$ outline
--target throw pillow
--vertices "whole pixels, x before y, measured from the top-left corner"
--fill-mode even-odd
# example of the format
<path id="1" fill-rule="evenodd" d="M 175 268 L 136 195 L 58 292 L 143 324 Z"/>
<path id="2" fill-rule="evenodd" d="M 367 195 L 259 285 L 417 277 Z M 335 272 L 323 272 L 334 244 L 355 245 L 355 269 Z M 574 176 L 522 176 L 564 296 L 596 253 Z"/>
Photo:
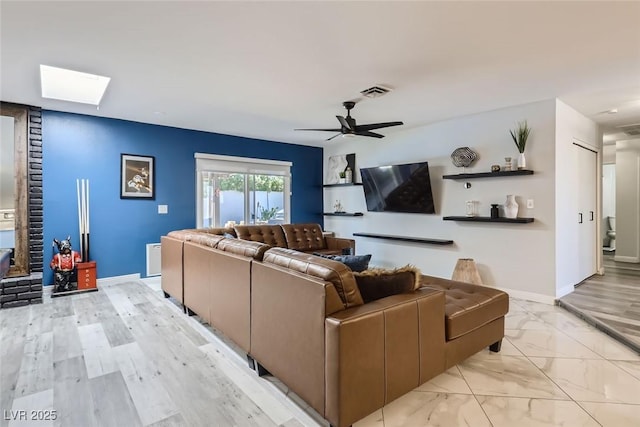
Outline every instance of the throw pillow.
<path id="1" fill-rule="evenodd" d="M 236 236 L 230 233 L 226 232 L 222 235 L 226 238 L 228 238 L 235 239 L 236 237 Z"/>
<path id="2" fill-rule="evenodd" d="M 367 269 L 372 256 L 371 254 L 365 255 L 332 255 L 317 253 L 313 254 L 324 258 L 331 259 L 336 261 L 341 262 L 346 265 L 354 272 L 361 272 Z"/>
<path id="3" fill-rule="evenodd" d="M 353 273 L 364 302 L 366 303 L 389 296 L 412 291 L 419 288 L 421 273 L 419 269 L 410 265 L 404 267 L 395 269 L 383 269 L 375 268 L 360 272 Z"/>

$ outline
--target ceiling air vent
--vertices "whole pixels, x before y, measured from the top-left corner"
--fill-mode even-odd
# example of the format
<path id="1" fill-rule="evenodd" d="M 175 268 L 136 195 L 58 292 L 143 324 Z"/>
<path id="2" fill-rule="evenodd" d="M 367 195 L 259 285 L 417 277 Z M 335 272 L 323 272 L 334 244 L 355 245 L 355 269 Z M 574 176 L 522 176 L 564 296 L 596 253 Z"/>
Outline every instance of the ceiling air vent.
<path id="1" fill-rule="evenodd" d="M 370 98 L 376 98 L 384 95 L 389 92 L 390 92 L 391 89 L 387 88 L 377 85 L 378 86 L 373 86 L 360 92 L 363 96 Z"/>
<path id="2" fill-rule="evenodd" d="M 630 136 L 640 136 L 640 124 L 632 124 L 634 125 L 619 126 L 619 130 L 620 129 L 626 134 Z"/>

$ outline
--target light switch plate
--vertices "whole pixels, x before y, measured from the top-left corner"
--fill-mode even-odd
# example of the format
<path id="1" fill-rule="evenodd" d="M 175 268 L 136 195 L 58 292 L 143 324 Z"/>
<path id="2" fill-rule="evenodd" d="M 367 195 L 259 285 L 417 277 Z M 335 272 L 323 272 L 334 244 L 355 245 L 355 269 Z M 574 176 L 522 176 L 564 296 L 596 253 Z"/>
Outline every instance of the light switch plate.
<path id="1" fill-rule="evenodd" d="M 167 214 L 168 212 L 168 205 L 158 205 L 158 214 Z"/>
<path id="2" fill-rule="evenodd" d="M 527 199 L 527 208 L 529 209 L 533 209 L 534 207 L 534 200 L 532 199 Z"/>

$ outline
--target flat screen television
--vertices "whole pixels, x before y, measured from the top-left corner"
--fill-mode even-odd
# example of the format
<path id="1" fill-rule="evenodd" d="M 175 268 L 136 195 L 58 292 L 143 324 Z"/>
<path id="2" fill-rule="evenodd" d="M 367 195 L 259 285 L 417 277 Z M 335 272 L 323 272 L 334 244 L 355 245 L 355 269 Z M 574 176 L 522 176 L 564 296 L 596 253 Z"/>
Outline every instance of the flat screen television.
<path id="1" fill-rule="evenodd" d="M 415 163 L 364 168 L 360 168 L 366 202 L 368 211 L 381 212 L 397 212 L 434 214 L 435 210 L 429 174 L 428 162 Z"/>

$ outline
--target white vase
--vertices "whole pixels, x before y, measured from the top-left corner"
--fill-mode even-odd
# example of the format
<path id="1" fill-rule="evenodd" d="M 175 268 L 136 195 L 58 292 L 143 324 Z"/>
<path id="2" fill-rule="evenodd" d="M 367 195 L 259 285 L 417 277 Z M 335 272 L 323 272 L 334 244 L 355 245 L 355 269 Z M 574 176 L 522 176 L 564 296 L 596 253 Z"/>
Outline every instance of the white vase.
<path id="1" fill-rule="evenodd" d="M 518 170 L 521 170 L 526 169 L 526 160 L 525 155 L 524 153 L 520 153 L 517 162 L 517 166 Z"/>
<path id="2" fill-rule="evenodd" d="M 345 183 L 352 183 L 353 181 L 353 173 L 350 167 L 347 167 L 345 171 Z"/>
<path id="3" fill-rule="evenodd" d="M 505 218 L 517 218 L 518 210 L 519 206 L 516 201 L 514 195 L 507 195 L 507 199 L 504 205 Z"/>

